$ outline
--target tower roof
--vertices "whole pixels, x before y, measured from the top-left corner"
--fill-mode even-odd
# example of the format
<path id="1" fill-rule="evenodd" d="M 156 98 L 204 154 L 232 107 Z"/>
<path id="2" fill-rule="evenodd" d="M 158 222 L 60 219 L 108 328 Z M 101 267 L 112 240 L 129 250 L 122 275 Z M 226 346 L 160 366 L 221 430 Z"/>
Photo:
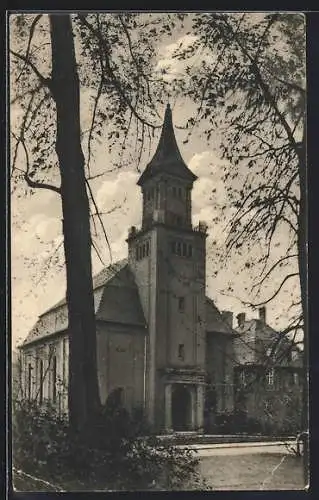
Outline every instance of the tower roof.
<path id="1" fill-rule="evenodd" d="M 197 176 L 188 168 L 183 159 L 179 150 L 175 137 L 172 119 L 172 112 L 169 104 L 167 104 L 161 135 L 155 154 L 140 177 L 137 184 L 142 186 L 144 182 L 162 171 L 192 182 L 196 180 Z"/>

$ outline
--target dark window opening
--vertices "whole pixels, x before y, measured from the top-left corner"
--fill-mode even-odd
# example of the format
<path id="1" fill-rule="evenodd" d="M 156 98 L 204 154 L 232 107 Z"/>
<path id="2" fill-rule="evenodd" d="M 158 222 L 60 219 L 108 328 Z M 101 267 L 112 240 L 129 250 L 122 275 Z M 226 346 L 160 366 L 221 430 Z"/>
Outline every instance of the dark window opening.
<path id="1" fill-rule="evenodd" d="M 57 399 L 57 361 L 56 356 L 53 356 L 52 361 L 52 397 L 53 403 L 55 403 Z"/>
<path id="2" fill-rule="evenodd" d="M 146 255 L 149 256 L 150 250 L 150 244 L 148 240 L 146 243 Z"/>
<path id="3" fill-rule="evenodd" d="M 139 260 L 139 249 L 137 246 L 135 250 L 136 260 Z"/>
<path id="4" fill-rule="evenodd" d="M 193 249 L 192 250 L 192 245 L 189 244 L 188 247 L 188 257 L 192 257 Z"/>
<path id="5" fill-rule="evenodd" d="M 65 390 L 66 383 L 67 365 L 67 357 L 66 353 L 67 345 L 67 340 L 65 337 L 63 340 L 63 358 L 62 362 L 63 362 L 62 368 L 63 372 L 62 374 L 63 384 L 63 390 Z"/>
<path id="6" fill-rule="evenodd" d="M 184 311 L 185 309 L 185 298 L 183 297 L 179 297 L 178 300 L 178 307 L 179 311 Z"/>
<path id="7" fill-rule="evenodd" d="M 181 242 L 177 242 L 177 255 L 181 256 Z"/>
<path id="8" fill-rule="evenodd" d="M 43 375 L 43 360 L 40 360 L 39 373 L 39 385 L 40 383 L 39 392 L 39 401 L 41 405 L 43 401 L 43 382 L 44 384 Z"/>
<path id="9" fill-rule="evenodd" d="M 178 215 L 176 217 L 176 223 L 177 225 L 181 225 L 182 223 L 182 217 Z"/>
<path id="10" fill-rule="evenodd" d="M 181 198 L 182 198 L 182 189 L 180 186 L 178 189 L 178 197 Z"/>
<path id="11" fill-rule="evenodd" d="M 184 344 L 179 344 L 178 349 L 178 358 L 182 360 L 186 359 L 185 358 L 185 353 Z"/>
<path id="12" fill-rule="evenodd" d="M 176 197 L 177 193 L 177 191 L 175 186 L 173 186 L 172 189 L 173 196 Z"/>
<path id="13" fill-rule="evenodd" d="M 143 244 L 142 249 L 142 257 L 144 258 L 146 254 L 146 248 L 145 244 Z"/>
<path id="14" fill-rule="evenodd" d="M 186 257 L 187 255 L 187 244 L 185 243 L 183 243 L 183 256 Z"/>
<path id="15" fill-rule="evenodd" d="M 28 399 L 31 400 L 32 390 L 32 366 L 30 362 L 28 365 Z"/>

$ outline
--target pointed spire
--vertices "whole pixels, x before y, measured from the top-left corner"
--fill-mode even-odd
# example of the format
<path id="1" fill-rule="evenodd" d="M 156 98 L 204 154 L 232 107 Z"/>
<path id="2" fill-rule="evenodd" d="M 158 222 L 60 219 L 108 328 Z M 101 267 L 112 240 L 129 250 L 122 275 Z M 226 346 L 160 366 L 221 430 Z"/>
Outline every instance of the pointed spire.
<path id="1" fill-rule="evenodd" d="M 174 175 L 184 178 L 186 177 L 194 181 L 197 177 L 190 171 L 184 162 L 178 147 L 174 131 L 171 108 L 169 102 L 166 107 L 162 130 L 158 145 L 154 155 L 152 159 L 139 179 L 138 184 L 141 185 L 147 178 L 151 177 L 160 171 L 165 171 Z"/>
<path id="2" fill-rule="evenodd" d="M 166 108 L 162 130 L 158 146 L 154 155 L 150 163 L 162 162 L 169 159 L 171 161 L 183 161 L 176 140 L 173 125 L 171 108 L 169 102 Z"/>

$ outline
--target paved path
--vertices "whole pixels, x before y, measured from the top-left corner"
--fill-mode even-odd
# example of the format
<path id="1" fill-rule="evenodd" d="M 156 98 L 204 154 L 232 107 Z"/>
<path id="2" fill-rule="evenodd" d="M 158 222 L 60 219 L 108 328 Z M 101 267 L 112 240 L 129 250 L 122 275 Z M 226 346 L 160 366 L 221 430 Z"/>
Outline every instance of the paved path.
<path id="1" fill-rule="evenodd" d="M 219 456 L 228 455 L 265 454 L 294 455 L 293 448 L 295 448 L 295 442 L 291 441 L 275 441 L 273 442 L 238 443 L 228 443 L 206 444 L 193 444 L 186 446 L 189 448 L 195 449 L 200 457 Z M 178 447 L 183 447 L 183 444 Z"/>

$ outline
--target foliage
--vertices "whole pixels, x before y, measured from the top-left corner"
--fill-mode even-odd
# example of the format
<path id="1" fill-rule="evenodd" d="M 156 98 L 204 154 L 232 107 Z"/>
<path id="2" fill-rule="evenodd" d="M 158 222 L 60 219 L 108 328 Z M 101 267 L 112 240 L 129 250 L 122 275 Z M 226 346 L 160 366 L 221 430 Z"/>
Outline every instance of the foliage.
<path id="1" fill-rule="evenodd" d="M 155 436 L 143 437 L 144 428 L 138 414 L 130 416 L 124 409 L 105 408 L 96 420 L 84 433 L 79 434 L 72 431 L 67 422 L 56 414 L 52 406 L 40 407 L 33 402 L 23 401 L 15 401 L 13 411 L 13 463 L 16 468 L 31 475 L 37 476 L 65 490 L 126 490 L 201 489 L 207 487 L 200 477 L 198 469 L 199 461 L 192 450 L 185 448 L 179 448 L 161 441 Z"/>
<path id="2" fill-rule="evenodd" d="M 301 263 L 305 257 L 304 212 L 305 140 L 305 25 L 303 14 L 255 13 L 201 13 L 194 16 L 191 33 L 196 41 L 185 50 L 177 50 L 174 55 L 176 60 L 183 60 L 187 65 L 197 54 L 198 62 L 188 68 L 185 78 L 179 80 L 179 88 L 197 104 L 197 116 L 189 117 L 188 126 L 190 132 L 198 122 L 204 128 L 208 141 L 217 133 L 221 142 L 221 154 L 230 164 L 225 166 L 223 175 L 229 199 L 223 208 L 229 222 L 225 265 L 231 255 L 241 256 L 242 272 L 249 272 L 253 278 L 251 287 L 247 287 L 247 295 L 255 294 L 254 306 L 272 301 L 279 294 L 290 293 L 290 311 L 291 321 L 285 334 L 299 330 L 302 326 L 300 311 L 299 275 L 305 273 Z M 231 294 L 234 290 L 231 283 L 227 292 Z M 251 298 L 245 300 L 247 306 L 252 304 Z"/>

